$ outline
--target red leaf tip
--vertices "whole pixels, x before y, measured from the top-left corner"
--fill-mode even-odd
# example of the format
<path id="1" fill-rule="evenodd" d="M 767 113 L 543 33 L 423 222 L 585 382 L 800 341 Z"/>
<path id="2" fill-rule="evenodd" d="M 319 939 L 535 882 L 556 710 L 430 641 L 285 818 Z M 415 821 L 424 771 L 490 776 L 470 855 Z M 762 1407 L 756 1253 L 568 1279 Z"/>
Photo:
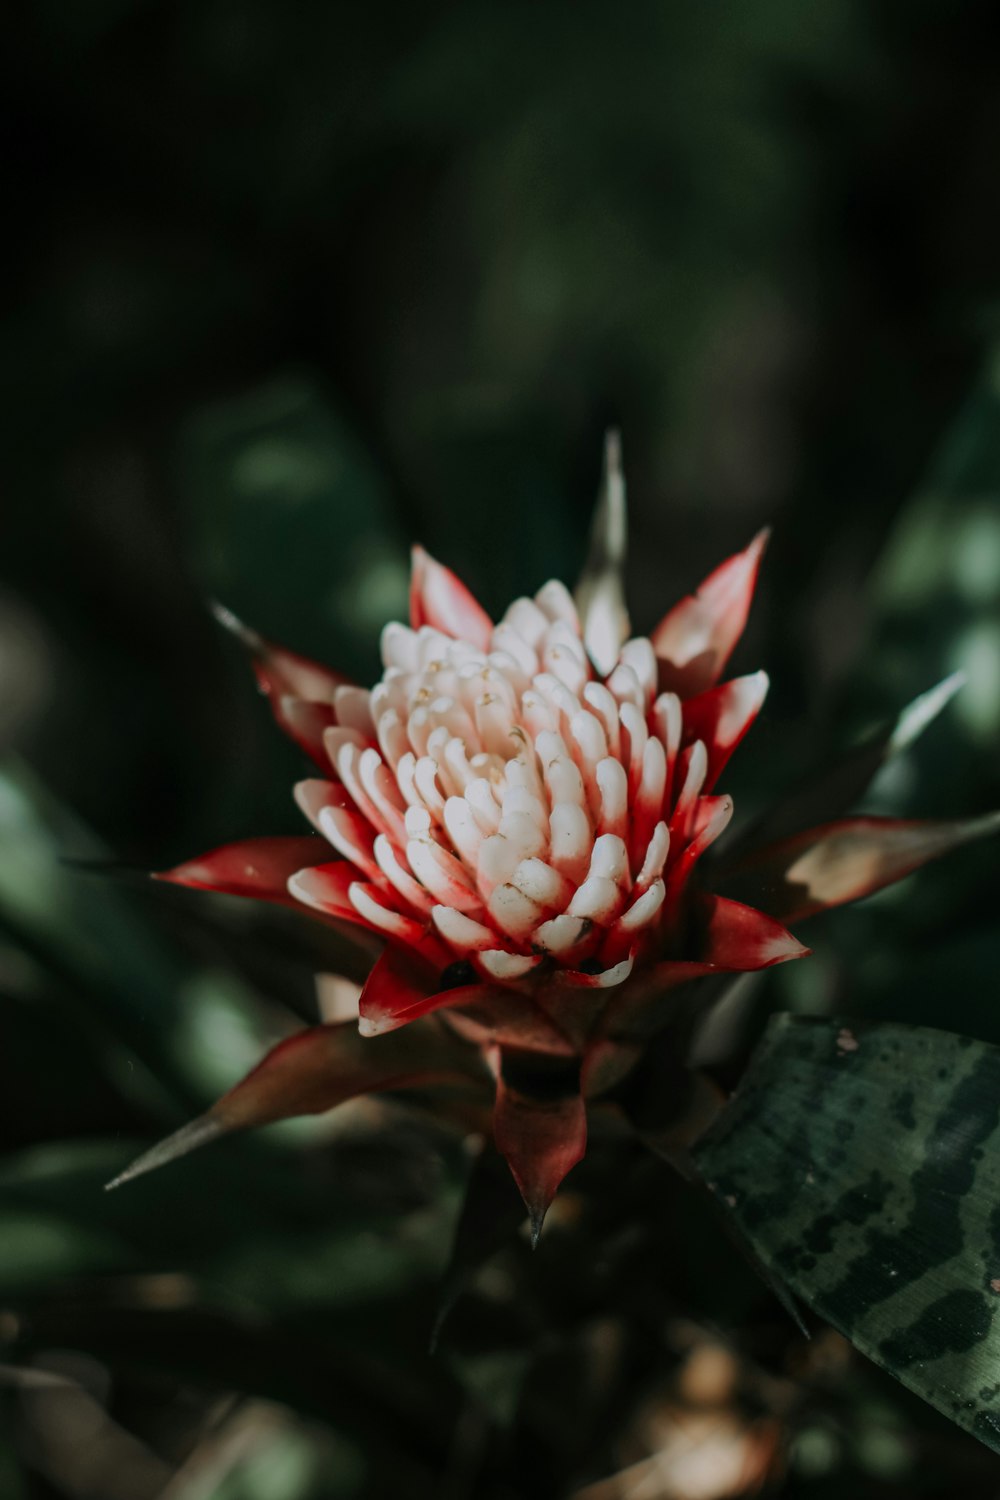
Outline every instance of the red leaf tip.
<path id="1" fill-rule="evenodd" d="M 563 1061 L 542 1060 L 518 1049 L 505 1049 L 497 1084 L 494 1131 L 497 1148 L 506 1160 L 528 1210 L 533 1246 L 537 1243 L 548 1208 L 564 1178 L 585 1154 L 587 1134 L 586 1108 L 579 1090 L 579 1077 L 565 1072 Z"/>

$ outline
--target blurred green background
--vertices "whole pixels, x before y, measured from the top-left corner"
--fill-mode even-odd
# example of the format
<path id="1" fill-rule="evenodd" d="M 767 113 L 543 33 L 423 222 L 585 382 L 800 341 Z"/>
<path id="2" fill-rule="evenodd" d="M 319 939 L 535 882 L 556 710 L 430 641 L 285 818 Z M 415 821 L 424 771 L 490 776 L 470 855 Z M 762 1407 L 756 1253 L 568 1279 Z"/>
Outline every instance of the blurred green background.
<path id="1" fill-rule="evenodd" d="M 265 632 L 363 677 L 375 670 L 379 626 L 405 606 L 407 547 L 417 538 L 466 577 L 490 609 L 581 564 L 606 425 L 622 426 L 631 508 L 630 605 L 641 629 L 765 522 L 777 528 L 739 668 L 768 667 L 773 695 L 730 780 L 742 811 L 959 666 L 970 680 L 941 723 L 876 788 L 873 807 L 956 816 L 1000 803 L 1000 357 L 994 345 L 1000 273 L 1000 33 L 995 5 L 962 0 L 570 4 L 278 5 L 275 0 L 93 0 L 81 8 L 38 0 L 12 23 L 0 63 L 5 191 L 0 668 L 0 1125 L 0 1496 L 248 1500 L 369 1496 L 618 1496 L 605 1477 L 657 1451 L 651 1408 L 671 1430 L 706 1326 L 736 1373 L 720 1401 L 727 1421 L 779 1421 L 788 1451 L 782 1495 L 995 1495 L 999 1461 L 832 1344 L 804 1353 L 794 1329 L 680 1183 L 618 1144 L 532 1257 L 510 1242 L 455 1309 L 441 1353 L 425 1348 L 468 1157 L 461 1140 L 400 1107 L 365 1106 L 320 1125 L 231 1144 L 108 1200 L 97 1189 L 140 1143 L 178 1123 L 242 1073 L 268 1041 L 316 1011 L 311 940 L 299 925 L 80 874 L 59 857 L 99 855 L 145 870 L 243 834 L 299 830 L 288 789 L 299 768 L 203 605 L 218 597 Z M 995 853 L 968 851 L 810 934 L 817 958 L 773 977 L 760 1006 L 867 1011 L 999 1039 Z M 684 1495 L 674 1455 L 636 1496 Z"/>

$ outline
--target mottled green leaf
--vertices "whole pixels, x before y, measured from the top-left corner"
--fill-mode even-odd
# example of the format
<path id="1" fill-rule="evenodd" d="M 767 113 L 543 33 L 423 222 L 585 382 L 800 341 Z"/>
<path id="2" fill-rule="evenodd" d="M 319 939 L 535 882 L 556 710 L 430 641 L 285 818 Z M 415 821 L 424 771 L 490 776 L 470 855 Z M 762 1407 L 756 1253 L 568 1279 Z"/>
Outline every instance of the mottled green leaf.
<path id="1" fill-rule="evenodd" d="M 779 1017 L 772 1023 L 733 1099 L 694 1151 L 698 1167 L 710 1189 L 765 1266 L 876 1363 L 995 1450 L 1000 1451 L 1000 1147 L 1000 1048 L 943 1032 L 889 1023 L 844 1024 Z"/>

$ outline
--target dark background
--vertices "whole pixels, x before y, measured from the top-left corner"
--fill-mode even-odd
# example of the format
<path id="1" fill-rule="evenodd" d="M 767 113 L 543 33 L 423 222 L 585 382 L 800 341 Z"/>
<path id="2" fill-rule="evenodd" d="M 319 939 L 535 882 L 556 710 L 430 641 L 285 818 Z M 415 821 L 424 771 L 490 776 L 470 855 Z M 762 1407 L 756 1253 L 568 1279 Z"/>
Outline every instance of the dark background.
<path id="1" fill-rule="evenodd" d="M 20 1369 L 64 1372 L 92 1404 L 79 1432 L 16 1379 L 10 1387 L 2 1495 L 156 1496 L 192 1450 L 198 1471 L 169 1495 L 276 1499 L 385 1493 L 486 1495 L 482 1455 L 497 1452 L 498 1493 L 560 1495 L 618 1467 L 620 1434 L 683 1359 L 685 1318 L 710 1324 L 772 1379 L 798 1379 L 793 1331 L 665 1174 L 621 1190 L 617 1227 L 643 1239 L 645 1300 L 624 1311 L 614 1277 L 582 1290 L 518 1252 L 448 1355 L 428 1363 L 423 1342 L 464 1164 L 460 1143 L 395 1111 L 362 1110 L 340 1133 L 241 1144 L 113 1201 L 95 1189 L 136 1143 L 176 1123 L 251 1064 L 265 1039 L 314 1007 L 310 970 L 283 926 L 222 907 L 218 916 L 66 869 L 57 858 L 97 852 L 148 869 L 238 835 L 298 830 L 288 788 L 298 768 L 203 605 L 217 596 L 266 632 L 363 677 L 375 671 L 379 626 L 405 606 L 406 548 L 416 538 L 458 570 L 493 612 L 555 573 L 571 583 L 582 559 L 606 425 L 622 426 L 630 491 L 632 621 L 643 629 L 763 523 L 776 526 L 755 616 L 737 665 L 772 673 L 770 708 L 733 770 L 738 807 L 749 807 L 959 665 L 970 681 L 946 718 L 876 792 L 881 808 L 959 816 L 1000 801 L 1000 443 L 993 341 L 1000 279 L 1000 28 L 995 5 L 949 0 L 765 0 L 725 3 L 378 5 L 37 0 L 9 24 L 3 55 L 2 453 L 0 895 L 0 1121 L 6 1144 L 0 1331 Z M 810 936 L 818 958 L 774 979 L 766 1003 L 816 1011 L 851 1007 L 997 1039 L 995 874 L 988 855 L 965 854 Z M 950 1493 L 995 1494 L 1000 1463 L 861 1365 L 830 1363 L 787 1428 L 789 1495 Z M 579 1364 L 581 1330 L 648 1323 L 591 1433 L 545 1404 L 547 1359 Z M 723 1307 L 691 1268 L 708 1258 L 737 1288 Z M 491 1449 L 477 1401 L 510 1437 Z M 407 1418 L 372 1422 L 373 1393 Z M 588 1229 L 605 1256 L 613 1210 Z M 103 1442 L 114 1459 L 79 1477 Z"/>

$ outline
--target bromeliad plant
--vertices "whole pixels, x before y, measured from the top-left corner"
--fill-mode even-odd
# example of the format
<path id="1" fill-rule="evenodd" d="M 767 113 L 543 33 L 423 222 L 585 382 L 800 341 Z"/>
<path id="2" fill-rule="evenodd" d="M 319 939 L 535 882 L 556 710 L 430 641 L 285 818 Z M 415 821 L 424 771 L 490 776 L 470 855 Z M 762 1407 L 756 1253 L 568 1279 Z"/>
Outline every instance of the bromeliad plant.
<path id="1" fill-rule="evenodd" d="M 818 911 L 866 896 L 996 824 L 834 816 L 861 790 L 881 760 L 932 716 L 954 686 L 945 683 L 818 790 L 822 824 L 789 830 L 706 865 L 732 818 L 733 803 L 720 787 L 727 763 L 761 710 L 769 682 L 764 672 L 721 680 L 747 620 L 766 536 L 726 561 L 645 636 L 632 636 L 622 590 L 626 520 L 617 442 L 611 437 L 589 561 L 574 598 L 558 581 L 514 602 L 496 625 L 456 576 L 419 549 L 414 552 L 410 625 L 388 624 L 382 636 L 383 678 L 369 691 L 222 616 L 252 654 L 257 679 L 279 723 L 322 773 L 296 786 L 297 803 L 315 832 L 298 837 L 256 838 L 221 847 L 159 876 L 173 883 L 293 905 L 353 937 L 374 959 L 359 1000 L 360 1021 L 316 1026 L 280 1045 L 203 1117 L 139 1158 L 116 1182 L 151 1169 L 225 1132 L 330 1108 L 367 1091 L 445 1086 L 460 1086 L 466 1120 L 487 1121 L 524 1198 L 535 1238 L 560 1182 L 585 1153 L 588 1109 L 618 1096 L 650 1043 L 717 993 L 708 980 L 767 968 L 808 954 L 789 928 Z"/>

